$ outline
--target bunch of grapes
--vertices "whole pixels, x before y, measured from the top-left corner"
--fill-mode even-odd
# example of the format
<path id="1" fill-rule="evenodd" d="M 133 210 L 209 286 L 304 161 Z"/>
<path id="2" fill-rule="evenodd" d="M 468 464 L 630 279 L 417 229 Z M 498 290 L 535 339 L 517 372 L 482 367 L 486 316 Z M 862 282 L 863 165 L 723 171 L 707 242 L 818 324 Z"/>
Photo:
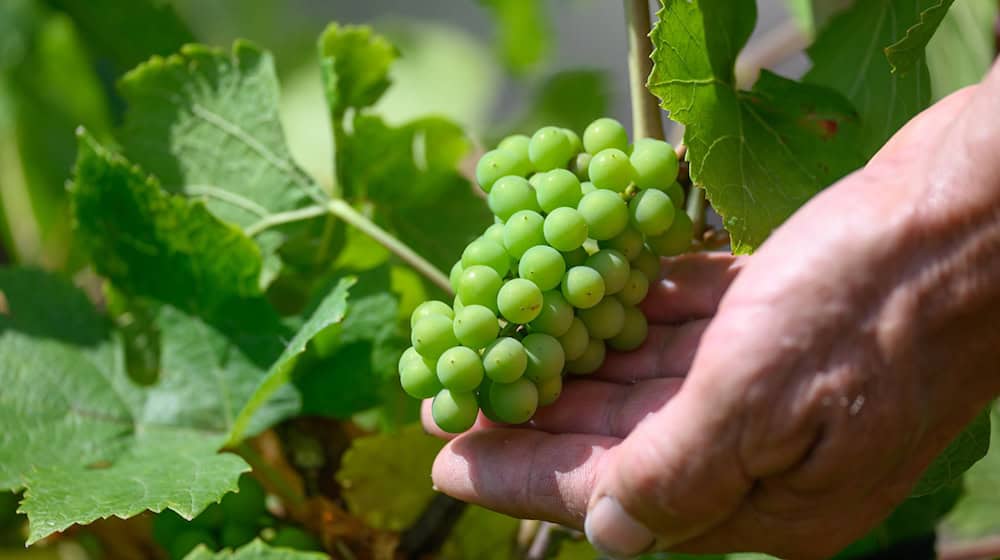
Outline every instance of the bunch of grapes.
<path id="1" fill-rule="evenodd" d="M 564 374 L 587 375 L 600 368 L 608 348 L 626 352 L 640 347 L 647 335 L 648 323 L 637 307 L 646 296 L 650 283 L 659 277 L 659 256 L 677 255 L 689 249 L 693 225 L 682 209 L 684 192 L 677 182 L 679 159 L 670 143 L 644 138 L 630 146 L 625 128 L 612 118 L 601 118 L 588 125 L 581 138 L 572 130 L 545 126 L 532 136 L 511 135 L 480 159 L 475 174 L 497 221 L 467 247 L 449 275 L 456 295 L 452 306 L 436 300 L 422 303 L 411 315 L 411 345 L 399 359 L 401 387 L 414 398 L 433 398 L 432 415 L 439 428 L 455 434 L 471 428 L 480 412 L 495 422 L 518 424 L 529 421 L 539 407 L 553 403 L 561 393 Z"/>

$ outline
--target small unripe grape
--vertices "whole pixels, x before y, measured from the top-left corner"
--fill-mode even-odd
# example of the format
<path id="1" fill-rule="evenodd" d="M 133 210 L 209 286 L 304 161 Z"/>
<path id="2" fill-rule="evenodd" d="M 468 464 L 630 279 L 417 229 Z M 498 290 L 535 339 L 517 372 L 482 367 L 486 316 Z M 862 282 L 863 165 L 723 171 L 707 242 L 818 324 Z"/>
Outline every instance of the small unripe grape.
<path id="1" fill-rule="evenodd" d="M 520 259 L 518 270 L 518 275 L 522 278 L 532 281 L 540 290 L 545 291 L 551 290 L 557 287 L 561 281 L 566 269 L 565 261 L 561 253 L 552 247 L 545 245 L 536 245 L 525 252 Z"/>
<path id="2" fill-rule="evenodd" d="M 527 354 L 521 342 L 513 338 L 504 337 L 497 340 L 487 347 L 483 355 L 483 363 L 486 376 L 491 380 L 502 383 L 510 383 L 520 378 L 526 370 L 527 364 Z"/>
<path id="3" fill-rule="evenodd" d="M 646 276 L 650 283 L 658 281 L 661 276 L 661 264 L 660 259 L 647 248 L 645 248 L 639 253 L 641 254 L 632 261 L 632 267 L 640 270 Z"/>
<path id="4" fill-rule="evenodd" d="M 526 175 L 532 168 L 529 155 L 529 147 L 530 139 L 527 135 L 515 134 L 507 137 L 500 141 L 496 149 L 508 153 L 516 162 L 516 169 L 525 171 L 517 174 L 522 176 Z"/>
<path id="5" fill-rule="evenodd" d="M 629 223 L 629 213 L 626 204 L 617 193 L 608 190 L 600 189 L 583 196 L 577 208 L 587 224 L 590 237 L 598 241 L 610 239 L 621 233 Z"/>
<path id="6" fill-rule="evenodd" d="M 475 395 L 471 392 L 457 392 L 444 389 L 435 396 L 431 406 L 432 416 L 439 428 L 448 433 L 460 433 L 466 431 L 474 425 L 478 415 L 479 407 Z"/>
<path id="7" fill-rule="evenodd" d="M 563 385 L 563 379 L 561 375 L 535 384 L 538 392 L 538 407 L 544 407 L 556 402 L 561 394 Z"/>
<path id="8" fill-rule="evenodd" d="M 580 182 L 574 174 L 565 169 L 553 169 L 543 174 L 535 186 L 537 202 L 543 211 L 548 212 L 564 207 L 575 208 L 582 197 Z"/>
<path id="9" fill-rule="evenodd" d="M 454 333 L 461 344 L 467 347 L 475 349 L 483 348 L 495 340 L 499 332 L 499 323 L 495 314 L 490 309 L 480 305 L 467 305 L 461 311 L 457 313 L 453 323 Z"/>
<path id="10" fill-rule="evenodd" d="M 532 382 L 522 378 L 508 384 L 493 382 L 489 390 L 489 399 L 492 413 L 502 422 L 510 424 L 522 424 L 531 419 L 538 407 L 538 390 Z"/>
<path id="11" fill-rule="evenodd" d="M 520 167 L 520 162 L 510 154 L 504 151 L 498 150 L 492 150 L 483 155 L 477 164 L 476 171 L 476 178 L 478 183 L 485 192 L 489 193 L 494 185 L 500 178 L 513 175 L 520 176 L 525 174 L 526 170 Z"/>
<path id="12" fill-rule="evenodd" d="M 517 278 L 507 281 L 501 288 L 497 297 L 497 302 L 500 313 L 510 322 L 518 324 L 527 324 L 536 318 L 541 311 L 543 299 L 542 292 L 534 282 L 521 278 Z"/>
<path id="13" fill-rule="evenodd" d="M 643 247 L 644 240 L 642 234 L 633 228 L 628 227 L 619 234 L 606 242 L 601 243 L 601 247 L 618 251 L 622 254 L 630 261 L 638 257 Z"/>
<path id="14" fill-rule="evenodd" d="M 529 156 L 535 171 L 546 171 L 565 166 L 574 154 L 572 143 L 570 139 L 560 128 L 550 126 L 539 129 L 531 138 L 529 145 Z"/>
<path id="15" fill-rule="evenodd" d="M 684 211 L 685 196 L 683 188 L 679 183 L 675 182 L 666 187 L 658 189 L 666 193 L 670 198 L 675 207 L 680 211 Z"/>
<path id="16" fill-rule="evenodd" d="M 629 276 L 623 289 L 618 295 L 623 304 L 628 305 L 637 305 L 643 301 L 648 293 L 649 285 L 648 277 L 640 270 L 636 268 L 632 268 L 629 272 Z"/>
<path id="17" fill-rule="evenodd" d="M 592 182 L 588 181 L 583 181 L 585 182 L 581 182 L 581 191 L 584 196 L 599 189 L 595 186 L 594 186 Z"/>
<path id="18" fill-rule="evenodd" d="M 462 266 L 461 261 L 457 261 L 450 270 L 449 279 L 452 290 L 457 292 L 458 288 L 458 284 L 464 269 Z"/>
<path id="19" fill-rule="evenodd" d="M 458 295 L 464 305 L 481 305 L 495 311 L 497 308 L 496 299 L 503 282 L 501 276 L 492 268 L 480 265 L 473 265 L 464 270 L 459 280 Z"/>
<path id="20" fill-rule="evenodd" d="M 584 310 L 580 310 L 578 316 L 586 326 L 591 337 L 605 340 L 616 336 L 620 333 L 624 325 L 625 317 L 623 305 L 615 297 L 607 297 L 593 307 Z"/>
<path id="21" fill-rule="evenodd" d="M 554 248 L 562 252 L 572 251 L 582 246 L 588 235 L 588 226 L 582 215 L 575 208 L 557 208 L 545 217 L 543 227 L 543 234 L 547 243 Z"/>
<path id="22" fill-rule="evenodd" d="M 520 259 L 526 251 L 532 247 L 545 244 L 544 227 L 544 218 L 536 212 L 530 211 L 520 211 L 507 220 L 504 233 L 505 247 L 509 255 L 516 259 Z"/>
<path id="23" fill-rule="evenodd" d="M 422 303 L 415 308 L 411 315 L 410 324 L 412 329 L 419 320 L 430 315 L 442 315 L 450 318 L 454 318 L 454 313 L 451 307 L 442 301 L 430 300 Z"/>
<path id="24" fill-rule="evenodd" d="M 590 180 L 598 189 L 606 189 L 622 193 L 635 179 L 635 172 L 628 157 L 623 151 L 616 149 L 607 149 L 595 154 L 588 167 L 588 175 Z"/>
<path id="25" fill-rule="evenodd" d="M 669 196 L 658 190 L 650 189 L 641 191 L 632 200 L 629 204 L 631 223 L 642 233 L 647 236 L 655 236 L 665 233 L 675 219 L 675 208 Z"/>
<path id="26" fill-rule="evenodd" d="M 566 360 L 571 361 L 577 359 L 583 354 L 587 347 L 590 337 L 585 325 L 579 318 L 575 317 L 566 333 L 559 337 L 558 340 L 563 348 Z"/>
<path id="27" fill-rule="evenodd" d="M 411 342 L 416 351 L 426 359 L 437 359 L 442 353 L 459 344 L 453 333 L 453 320 L 447 316 L 439 315 L 429 315 L 417 322 L 411 332 Z"/>
<path id="28" fill-rule="evenodd" d="M 499 244 L 502 248 L 504 244 L 504 239 L 503 235 L 504 231 L 504 226 L 502 222 L 500 223 L 495 223 L 489 226 L 484 232 L 481 238 Z"/>
<path id="29" fill-rule="evenodd" d="M 561 129 L 568 139 L 571 147 L 574 154 L 579 153 L 583 151 L 582 141 L 579 135 L 574 131 L 570 129 L 566 128 Z"/>
<path id="30" fill-rule="evenodd" d="M 598 271 L 602 277 L 604 281 L 606 295 L 614 294 L 623 289 L 628 279 L 628 275 L 630 268 L 630 264 L 623 254 L 612 249 L 603 249 L 588 257 L 584 265 Z"/>
<path id="31" fill-rule="evenodd" d="M 527 367 L 524 374 L 525 379 L 535 382 L 540 382 L 551 378 L 560 375 L 565 364 L 565 355 L 562 347 L 557 339 L 546 334 L 535 333 L 527 336 L 522 340 L 528 359 Z"/>
<path id="32" fill-rule="evenodd" d="M 422 357 L 413 347 L 409 347 L 403 353 L 399 361 L 398 369 L 402 388 L 410 396 L 419 399 L 430 398 L 443 388 L 437 377 L 435 361 Z"/>
<path id="33" fill-rule="evenodd" d="M 672 224 L 668 230 L 661 235 L 647 238 L 647 243 L 653 252 L 661 256 L 672 256 L 679 255 L 687 251 L 690 247 L 693 235 L 693 225 L 690 219 L 685 212 L 677 211 Z"/>
<path id="34" fill-rule="evenodd" d="M 617 120 L 610 118 L 599 118 L 586 127 L 583 136 L 583 145 L 585 150 L 591 154 L 595 154 L 606 149 L 616 149 L 624 151 L 628 148 L 628 137 L 625 129 Z"/>
<path id="35" fill-rule="evenodd" d="M 567 269 L 577 266 L 582 266 L 590 255 L 582 246 L 572 251 L 562 253 L 565 261 L 566 261 Z"/>
<path id="36" fill-rule="evenodd" d="M 579 358 L 566 363 L 567 371 L 574 374 L 581 375 L 585 375 L 590 374 L 598 370 L 603 363 L 606 355 L 606 348 L 603 340 L 595 338 L 591 338 L 588 343 L 586 348 Z"/>
<path id="37" fill-rule="evenodd" d="M 559 291 L 548 291 L 543 293 L 543 301 L 540 314 L 530 324 L 532 331 L 548 334 L 557 337 L 562 335 L 569 329 L 574 317 L 573 307 L 568 303 Z"/>
<path id="38" fill-rule="evenodd" d="M 570 169 L 577 177 L 581 181 L 589 181 L 589 165 L 593 157 L 591 154 L 585 152 L 577 155 L 572 161 L 570 165 Z"/>
<path id="39" fill-rule="evenodd" d="M 470 392 L 477 388 L 484 377 L 484 368 L 479 354 L 474 350 L 461 346 L 456 346 L 445 351 L 438 359 L 436 366 L 436 372 L 439 380 L 444 387 L 453 391 L 464 392 Z"/>
<path id="40" fill-rule="evenodd" d="M 630 158 L 631 163 L 636 172 L 636 185 L 643 189 L 656 188 L 664 188 L 677 180 L 679 161 L 673 147 L 668 143 L 660 140 L 645 138 L 635 142 Z"/>
<path id="41" fill-rule="evenodd" d="M 577 266 L 569 269 L 564 277 L 561 288 L 564 297 L 570 304 L 579 309 L 584 309 L 595 306 L 605 296 L 605 286 L 603 278 L 599 272 L 587 266 Z"/>
<path id="42" fill-rule="evenodd" d="M 479 238 L 470 243 L 463 252 L 461 262 L 463 269 L 475 265 L 480 265 L 487 266 L 494 269 L 501 277 L 506 275 L 509 270 L 510 264 L 510 257 L 507 253 L 503 245 L 488 239 L 483 238 Z"/>
<path id="43" fill-rule="evenodd" d="M 520 177 L 504 177 L 496 182 L 489 194 L 487 202 L 490 209 L 498 218 L 505 221 L 518 211 L 527 210 L 540 211 L 536 198 L 536 193 L 528 181 Z"/>
<path id="44" fill-rule="evenodd" d="M 607 340 L 607 344 L 614 349 L 620 351 L 630 351 L 638 349 L 646 339 L 648 334 L 648 323 L 644 314 L 636 308 L 631 306 L 624 307 L 624 323 L 620 332 L 615 336 Z"/>

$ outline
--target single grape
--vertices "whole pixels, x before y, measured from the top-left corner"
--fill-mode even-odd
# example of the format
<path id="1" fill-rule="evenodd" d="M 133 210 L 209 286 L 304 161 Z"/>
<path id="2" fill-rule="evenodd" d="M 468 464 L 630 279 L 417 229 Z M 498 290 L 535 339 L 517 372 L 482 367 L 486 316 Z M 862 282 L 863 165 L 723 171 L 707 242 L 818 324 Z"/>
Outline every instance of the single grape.
<path id="1" fill-rule="evenodd" d="M 476 170 L 476 178 L 483 191 L 489 193 L 496 182 L 502 177 L 514 175 L 523 175 L 525 170 L 519 167 L 519 163 L 515 157 L 505 151 L 497 150 L 493 150 L 484 154 L 477 163 Z"/>
<path id="2" fill-rule="evenodd" d="M 436 362 L 422 357 L 413 347 L 409 347 L 403 353 L 399 361 L 398 368 L 401 386 L 406 393 L 414 398 L 421 399 L 433 397 L 442 387 L 436 375 Z"/>
<path id="3" fill-rule="evenodd" d="M 486 375 L 488 379 L 501 383 L 509 383 L 521 378 L 527 366 L 527 354 L 521 342 L 513 338 L 504 337 L 498 339 L 488 346 L 483 355 L 483 362 Z"/>
<path id="4" fill-rule="evenodd" d="M 558 340 L 550 335 L 539 333 L 533 333 L 525 337 L 522 341 L 528 359 L 524 377 L 533 382 L 540 382 L 561 374 L 565 363 L 565 355 L 562 347 Z"/>
<path id="5" fill-rule="evenodd" d="M 506 221 L 515 213 L 522 210 L 529 210 L 540 211 L 534 190 L 528 181 L 520 177 L 509 176 L 498 180 L 489 193 L 487 202 L 490 209 L 499 219 Z"/>
<path id="6" fill-rule="evenodd" d="M 480 305 L 469 305 L 462 308 L 461 312 L 457 313 L 453 323 L 454 333 L 459 342 L 464 346 L 475 349 L 483 348 L 495 340 L 499 332 L 499 325 L 496 315 L 490 309 Z"/>
<path id="7" fill-rule="evenodd" d="M 529 156 L 535 171 L 546 171 L 560 167 L 564 167 L 574 154 L 571 139 L 558 127 L 548 126 L 540 129 L 532 136 L 529 145 Z"/>
<path id="8" fill-rule="evenodd" d="M 502 247 L 504 243 L 503 235 L 504 229 L 503 223 L 494 223 L 485 230 L 481 238 L 492 241 L 498 244 Z"/>
<path id="9" fill-rule="evenodd" d="M 504 234 L 505 246 L 509 255 L 517 259 L 521 258 L 526 251 L 532 247 L 545 244 L 544 229 L 544 218 L 537 212 L 525 210 L 516 213 L 506 222 Z"/>
<path id="10" fill-rule="evenodd" d="M 452 319 L 442 315 L 430 315 L 417 322 L 411 332 L 411 342 L 416 351 L 426 359 L 436 359 L 446 350 L 459 344 L 453 333 Z"/>
<path id="11" fill-rule="evenodd" d="M 487 266 L 494 269 L 501 276 L 505 276 L 509 270 L 510 264 L 510 258 L 502 244 L 498 244 L 493 241 L 482 238 L 479 238 L 471 242 L 463 251 L 461 263 L 464 268 L 474 265 L 480 265 Z"/>
<path id="12" fill-rule="evenodd" d="M 639 255 L 631 263 L 632 267 L 641 270 L 648 280 L 652 283 L 659 280 L 661 275 L 661 266 L 660 259 L 647 248 L 643 248 Z"/>
<path id="13" fill-rule="evenodd" d="M 563 279 L 561 288 L 564 297 L 570 304 L 579 309 L 584 309 L 592 307 L 602 300 L 605 294 L 605 286 L 603 278 L 599 272 L 592 268 L 585 266 L 577 266 L 569 269 Z"/>
<path id="14" fill-rule="evenodd" d="M 541 181 L 545 176 L 547 172 L 537 172 L 532 174 L 528 180 L 532 188 L 537 189 L 537 188 Z"/>
<path id="15" fill-rule="evenodd" d="M 683 188 L 679 183 L 674 182 L 667 187 L 659 190 L 664 191 L 670 198 L 676 208 L 682 211 L 684 210 L 685 196 Z"/>
<path id="16" fill-rule="evenodd" d="M 578 316 L 584 323 L 591 337 L 604 340 L 609 339 L 619 334 L 624 326 L 625 315 L 623 306 L 617 298 L 607 297 L 593 307 L 579 311 Z"/>
<path id="17" fill-rule="evenodd" d="M 586 375 L 597 371 L 603 363 L 606 355 L 606 348 L 603 340 L 596 338 L 591 338 L 588 342 L 585 351 L 576 359 L 567 363 L 566 366 L 568 372 L 579 375 Z"/>
<path id="18" fill-rule="evenodd" d="M 563 377 L 560 375 L 536 384 L 538 395 L 538 407 L 542 407 L 547 406 L 555 402 L 561 394 L 563 385 Z"/>
<path id="19" fill-rule="evenodd" d="M 438 379 L 445 388 L 453 391 L 464 392 L 473 391 L 482 381 L 484 374 L 484 368 L 479 354 L 474 350 L 461 346 L 456 346 L 443 352 L 437 362 L 436 368 Z"/>
<path id="20" fill-rule="evenodd" d="M 497 297 L 497 301 L 500 313 L 510 322 L 520 324 L 527 324 L 536 318 L 541 311 L 543 299 L 542 292 L 535 283 L 523 278 L 518 278 L 507 281 L 502 287 Z"/>
<path id="21" fill-rule="evenodd" d="M 648 293 L 649 287 L 649 281 L 647 276 L 640 270 L 636 268 L 632 268 L 629 272 L 629 276 L 622 291 L 617 295 L 624 305 L 637 305 L 643 301 Z"/>
<path id="22" fill-rule="evenodd" d="M 603 249 L 587 258 L 585 265 L 597 271 L 604 280 L 604 293 L 608 295 L 617 293 L 623 289 L 628 279 L 630 264 L 623 254 L 613 249 Z"/>
<path id="23" fill-rule="evenodd" d="M 554 169 L 544 173 L 535 186 L 537 203 L 544 212 L 551 212 L 558 208 L 564 207 L 575 208 L 582 197 L 580 182 L 574 174 L 565 169 Z"/>
<path id="24" fill-rule="evenodd" d="M 565 261 L 566 261 L 567 269 L 577 266 L 583 265 L 589 256 L 589 254 L 582 246 L 572 251 L 562 253 Z"/>
<path id="25" fill-rule="evenodd" d="M 588 166 L 588 174 L 590 181 L 599 189 L 606 189 L 622 193 L 634 181 L 635 172 L 627 155 L 621 150 L 612 148 L 603 150 L 595 155 Z"/>
<path id="26" fill-rule="evenodd" d="M 619 122 L 614 119 L 605 117 L 597 119 L 587 126 L 583 135 L 583 146 L 588 153 L 595 154 L 606 149 L 616 149 L 624 151 L 628 148 L 628 138 L 626 130 Z"/>
<path id="27" fill-rule="evenodd" d="M 447 389 L 443 389 L 433 399 L 431 409 L 433 419 L 439 428 L 448 433 L 460 433 L 466 431 L 474 425 L 478 415 L 479 407 L 474 393 L 468 392 L 457 392 Z"/>
<path id="28" fill-rule="evenodd" d="M 648 323 L 644 314 L 639 310 L 631 305 L 624 308 L 624 322 L 623 327 L 617 335 L 607 340 L 607 344 L 614 349 L 620 351 L 631 351 L 640 347 L 645 340 L 648 334 Z"/>
<path id="29" fill-rule="evenodd" d="M 464 270 L 462 266 L 461 261 L 457 261 L 453 266 L 450 271 L 449 278 L 450 284 L 453 291 L 457 291 L 458 287 L 459 281 Z"/>
<path id="30" fill-rule="evenodd" d="M 182 560 L 190 552 L 199 545 L 204 544 L 210 549 L 214 550 L 218 548 L 218 544 L 212 534 L 203 529 L 192 528 L 177 535 L 170 544 L 168 550 L 171 560 Z"/>
<path id="31" fill-rule="evenodd" d="M 560 344 L 563 348 L 566 360 L 571 361 L 577 359 L 583 354 L 587 347 L 590 337 L 585 325 L 578 317 L 574 317 L 567 332 L 558 338 Z"/>
<path id="32" fill-rule="evenodd" d="M 561 253 L 552 247 L 545 245 L 537 245 L 524 252 L 518 265 L 518 275 L 522 278 L 532 281 L 540 290 L 545 291 L 553 289 L 559 285 L 566 270 L 565 262 Z"/>
<path id="33" fill-rule="evenodd" d="M 578 154 L 572 161 L 570 164 L 570 169 L 577 177 L 581 181 L 589 181 L 589 173 L 588 168 L 593 156 L 588 153 L 584 152 Z"/>
<path id="34" fill-rule="evenodd" d="M 238 548 L 257 538 L 258 532 L 256 525 L 247 525 L 236 522 L 228 522 L 222 528 L 220 535 L 220 543 L 223 548 Z"/>
<path id="35" fill-rule="evenodd" d="M 681 254 L 687 251 L 690 247 L 693 235 L 693 225 L 690 219 L 685 212 L 679 211 L 675 214 L 674 221 L 668 230 L 661 235 L 647 238 L 647 243 L 653 252 L 661 256 L 673 256 Z"/>
<path id="36" fill-rule="evenodd" d="M 630 261 L 638 257 L 643 247 L 644 240 L 642 235 L 634 228 L 628 227 L 619 234 L 613 238 L 600 244 L 602 248 L 612 249 L 617 251 L 624 255 Z"/>
<path id="37" fill-rule="evenodd" d="M 628 208 L 619 194 L 608 190 L 599 189 L 582 197 L 577 209 L 587 224 L 590 238 L 600 241 L 611 239 L 623 231 L 628 224 L 629 218 Z"/>
<path id="38" fill-rule="evenodd" d="M 595 186 L 592 182 L 588 181 L 581 182 L 581 191 L 584 196 L 599 189 Z"/>
<path id="39" fill-rule="evenodd" d="M 673 148 L 669 143 L 659 140 L 648 138 L 636 140 L 629 160 L 636 172 L 636 185 L 644 189 L 665 187 L 676 181 L 679 168 L 679 163 L 677 155 Z"/>
<path id="40" fill-rule="evenodd" d="M 559 291 L 552 290 L 543 293 L 543 301 L 540 314 L 530 324 L 532 331 L 548 334 L 557 337 L 562 335 L 569 329 L 574 317 L 573 307 L 568 303 Z"/>
<path id="41" fill-rule="evenodd" d="M 631 223 L 642 233 L 647 236 L 655 236 L 666 232 L 673 222 L 675 214 L 675 208 L 669 196 L 661 191 L 653 189 L 640 191 L 629 204 Z"/>
<path id="42" fill-rule="evenodd" d="M 487 375 L 475 393 L 477 403 L 483 414 L 486 418 L 493 422 L 502 423 L 502 421 L 497 417 L 492 408 L 489 398 L 489 391 L 494 383 Z"/>
<path id="43" fill-rule="evenodd" d="M 566 128 L 562 128 L 563 132 L 569 140 L 571 145 L 572 151 L 575 154 L 582 152 L 583 148 L 582 141 L 579 135 L 574 131 L 570 129 Z"/>
<path id="44" fill-rule="evenodd" d="M 569 252 L 581 247 L 588 237 L 588 226 L 582 215 L 574 208 L 556 208 L 545 217 L 543 227 L 543 234 L 547 243 L 554 248 L 562 252 Z"/>
<path id="45" fill-rule="evenodd" d="M 496 297 L 502 285 L 502 277 L 492 268 L 480 265 L 473 265 L 464 270 L 460 278 L 457 292 L 459 297 L 464 305 L 481 305 L 495 311 L 497 310 Z"/>
<path id="46" fill-rule="evenodd" d="M 271 547 L 307 551 L 322 551 L 322 544 L 312 535 L 296 527 L 285 526 L 278 529 L 273 538 L 269 543 Z"/>
<path id="47" fill-rule="evenodd" d="M 442 315 L 450 318 L 454 318 L 454 313 L 451 307 L 442 301 L 430 300 L 422 303 L 415 308 L 411 315 L 410 322 L 411 328 L 415 326 L 418 321 L 423 318 L 430 315 Z"/>
<path id="48" fill-rule="evenodd" d="M 526 379 L 519 379 L 511 383 L 492 383 L 489 392 L 489 399 L 492 412 L 500 422 L 511 424 L 522 424 L 531 419 L 538 407 L 538 391 L 535 385 Z"/>
<path id="49" fill-rule="evenodd" d="M 499 142 L 496 149 L 508 153 L 516 162 L 516 169 L 525 171 L 524 172 L 517 175 L 526 175 L 531 169 L 531 164 L 529 156 L 529 148 L 530 138 L 525 135 L 517 134 L 506 137 Z"/>

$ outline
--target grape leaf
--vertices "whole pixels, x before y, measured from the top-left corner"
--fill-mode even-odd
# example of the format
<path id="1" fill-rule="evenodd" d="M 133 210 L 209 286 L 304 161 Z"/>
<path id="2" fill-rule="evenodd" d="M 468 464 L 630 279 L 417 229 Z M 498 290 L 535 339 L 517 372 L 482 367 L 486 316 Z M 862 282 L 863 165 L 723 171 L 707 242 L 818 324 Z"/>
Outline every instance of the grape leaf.
<path id="1" fill-rule="evenodd" d="M 779 224 L 816 193 L 864 162 L 857 152 L 857 116 L 845 99 L 827 88 L 797 83 L 765 71 L 751 92 L 736 90 L 733 71 L 736 56 L 752 31 L 756 17 L 755 3 L 750 0 L 665 0 L 652 35 L 654 68 L 647 85 L 671 114 L 671 118 L 686 125 L 685 137 L 693 180 L 704 187 L 714 207 L 722 215 L 733 240 L 735 253 L 752 253 Z"/>
<path id="2" fill-rule="evenodd" d="M 926 48 L 926 57 L 931 76 L 932 92 L 935 99 L 939 99 L 963 87 L 977 83 L 983 78 L 993 62 L 995 46 L 994 24 L 998 16 L 998 3 L 992 0 L 965 0 L 952 6 Z M 959 57 L 954 53 L 963 53 Z"/>
<path id="3" fill-rule="evenodd" d="M 985 456 L 990 446 L 991 432 L 990 408 L 986 408 L 948 446 L 941 455 L 937 457 L 926 471 L 912 492 L 910 497 L 918 497 L 935 493 L 951 484 L 973 465 Z"/>
<path id="4" fill-rule="evenodd" d="M 387 433 L 356 438 L 343 457 L 336 477 L 351 513 L 364 520 L 366 524 L 376 529 L 401 530 L 415 521 L 434 495 L 430 478 L 430 470 L 437 452 L 442 448 L 443 442 L 424 433 L 420 425 L 411 425 L 394 434 Z M 479 558 L 476 554 L 463 558 Z"/>
<path id="5" fill-rule="evenodd" d="M 112 280 L 117 287 L 130 294 L 147 296 L 204 315 L 210 315 L 233 300 L 257 296 L 261 262 L 259 250 L 241 231 L 220 221 L 209 213 L 202 203 L 163 191 L 154 177 L 150 177 L 121 157 L 103 148 L 86 132 L 79 137 L 79 152 L 71 194 L 79 239 L 89 252 L 98 272 Z"/>
<path id="6" fill-rule="evenodd" d="M 552 35 L 551 24 L 548 20 L 543 0 L 479 0 L 491 12 L 495 20 L 495 45 L 505 65 L 516 74 L 523 74 L 539 64 L 552 49 Z"/>
<path id="7" fill-rule="evenodd" d="M 963 538 L 973 538 L 993 535 L 1000 531 L 1000 445 L 993 444 L 983 460 L 971 467 L 964 477 L 966 491 L 954 510 L 950 512 L 944 521 L 943 527 L 946 532 Z M 994 405 L 992 411 L 992 438 L 994 442 L 1000 441 L 1000 409 Z"/>
<path id="8" fill-rule="evenodd" d="M 360 109 L 374 104 L 390 85 L 389 68 L 399 54 L 395 47 L 381 35 L 375 34 L 368 26 L 342 26 L 331 22 L 320 36 L 318 46 L 325 91 L 332 118 L 338 122 L 348 108 Z"/>
<path id="9" fill-rule="evenodd" d="M 200 545 L 186 556 L 183 560 L 326 560 L 331 557 L 323 553 L 302 551 L 285 548 L 277 548 L 269 546 L 258 539 L 234 551 L 226 549 L 215 553 L 203 545 Z"/>
<path id="10" fill-rule="evenodd" d="M 814 65 L 804 78 L 806 82 L 833 88 L 851 100 L 860 114 L 862 128 L 859 140 L 864 156 L 869 158 L 907 121 L 929 105 L 931 94 L 930 80 L 926 64 L 922 56 L 923 48 L 936 26 L 933 19 L 919 25 L 919 18 L 923 12 L 941 4 L 942 0 L 872 0 L 855 2 L 853 6 L 831 19 L 807 52 Z M 911 54 L 900 56 L 902 72 L 892 72 L 886 49 L 899 42 Z M 916 24 L 918 29 L 910 39 L 905 39 L 906 32 Z"/>
<path id="11" fill-rule="evenodd" d="M 920 13 L 918 22 L 907 30 L 904 37 L 885 48 L 885 53 L 894 72 L 905 74 L 918 65 L 925 55 L 925 48 L 945 17 L 954 0 L 939 0 L 925 6 Z"/>
<path id="12" fill-rule="evenodd" d="M 516 557 L 516 537 L 520 522 L 517 519 L 476 506 L 469 506 L 464 511 L 453 529 L 450 537 L 441 548 L 440 557 L 444 560 L 462 560 L 473 558 L 480 560 L 507 560 Z"/>

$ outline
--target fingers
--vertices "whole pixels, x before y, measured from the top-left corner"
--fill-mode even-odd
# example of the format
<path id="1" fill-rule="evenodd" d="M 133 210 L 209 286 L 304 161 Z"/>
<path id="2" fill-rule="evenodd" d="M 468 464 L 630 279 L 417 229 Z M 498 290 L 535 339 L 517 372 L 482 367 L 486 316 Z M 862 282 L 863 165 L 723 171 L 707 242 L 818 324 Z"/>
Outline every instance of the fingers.
<path id="1" fill-rule="evenodd" d="M 684 377 L 690 368 L 701 337 L 709 324 L 709 320 L 704 319 L 673 326 L 651 325 L 646 339 L 641 347 L 631 352 L 617 352 L 609 350 L 601 367 L 588 378 L 621 383 L 635 383 L 643 380 L 666 377 Z"/>
<path id="2" fill-rule="evenodd" d="M 570 434 L 554 435 L 534 430 L 498 428 L 468 432 L 454 439 L 439 453 L 432 470 L 433 483 L 439 490 L 458 499 L 474 503 L 515 517 L 547 520 L 579 528 L 582 524 L 589 497 L 592 493 L 596 474 L 603 469 L 603 462 L 608 450 L 621 440 L 609 437 Z"/>
<path id="3" fill-rule="evenodd" d="M 722 296 L 739 271 L 745 259 L 733 256 L 726 253 L 695 253 L 663 260 L 661 280 L 651 282 L 649 292 L 641 307 L 651 323 L 667 324 L 712 317 Z"/>
<path id="4" fill-rule="evenodd" d="M 679 391 L 683 380 L 679 378 L 652 379 L 633 385 L 625 385 L 580 379 L 568 379 L 558 400 L 552 405 L 539 409 L 532 422 L 533 428 L 552 433 L 573 433 L 599 435 L 623 438 L 629 434 L 641 420 L 660 409 Z"/>

